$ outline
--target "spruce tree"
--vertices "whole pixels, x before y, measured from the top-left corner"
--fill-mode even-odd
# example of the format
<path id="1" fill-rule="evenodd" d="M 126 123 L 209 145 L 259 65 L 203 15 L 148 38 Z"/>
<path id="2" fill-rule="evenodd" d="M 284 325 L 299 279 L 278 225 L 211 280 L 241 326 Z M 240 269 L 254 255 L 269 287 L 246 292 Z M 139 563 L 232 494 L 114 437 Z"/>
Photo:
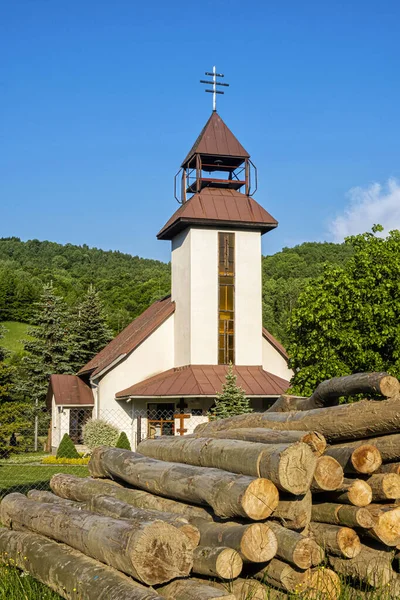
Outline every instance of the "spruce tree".
<path id="1" fill-rule="evenodd" d="M 78 453 L 72 440 L 69 435 L 65 433 L 58 447 L 57 451 L 56 458 L 69 458 L 71 459 L 80 457 L 79 453 Z"/>
<path id="2" fill-rule="evenodd" d="M 116 448 L 126 449 L 127 450 L 131 450 L 131 446 L 128 438 L 125 432 L 123 430 L 120 434 L 116 444 Z"/>
<path id="3" fill-rule="evenodd" d="M 7 357 L 7 353 L 6 349 L 0 346 L 0 405 L 4 402 L 12 400 L 13 383 L 14 368 L 5 362 L 5 358 Z M 1 324 L 0 327 L 0 341 L 4 336 L 6 330 Z"/>
<path id="4" fill-rule="evenodd" d="M 51 284 L 45 284 L 39 300 L 35 307 L 34 323 L 37 327 L 28 329 L 28 334 L 34 339 L 24 342 L 24 348 L 27 353 L 21 360 L 22 376 L 18 384 L 18 390 L 24 398 L 33 401 L 38 400 L 41 405 L 45 400 L 50 374 L 69 374 L 73 372 L 70 365 L 70 353 L 71 337 L 68 322 L 66 306 L 62 298 L 56 295 Z"/>
<path id="5" fill-rule="evenodd" d="M 73 320 L 72 339 L 73 339 L 72 352 L 72 368 L 77 371 L 94 357 L 100 350 L 104 348 L 113 337 L 113 335 L 107 324 L 102 302 L 94 286 L 90 285 L 84 299 L 77 307 Z"/>
<path id="6" fill-rule="evenodd" d="M 252 412 L 250 402 L 246 396 L 245 391 L 236 384 L 237 377 L 234 373 L 232 363 L 230 363 L 227 374 L 226 375 L 225 382 L 222 387 L 222 392 L 217 394 L 215 402 L 215 407 L 208 413 L 211 420 L 226 418 L 236 415 Z"/>

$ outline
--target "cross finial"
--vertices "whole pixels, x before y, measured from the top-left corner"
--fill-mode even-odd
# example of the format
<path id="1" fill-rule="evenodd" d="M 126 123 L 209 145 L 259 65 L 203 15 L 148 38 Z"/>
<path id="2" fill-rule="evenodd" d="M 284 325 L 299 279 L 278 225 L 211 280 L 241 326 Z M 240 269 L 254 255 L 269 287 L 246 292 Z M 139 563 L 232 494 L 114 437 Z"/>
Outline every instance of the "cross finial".
<path id="1" fill-rule="evenodd" d="M 216 107 L 216 100 L 217 94 L 224 94 L 224 92 L 217 89 L 217 86 L 229 87 L 229 84 L 217 81 L 217 77 L 224 77 L 224 74 L 220 74 L 216 72 L 216 68 L 214 65 L 212 72 L 205 72 L 205 75 L 212 77 L 212 81 L 200 80 L 200 84 L 201 83 L 209 85 L 212 85 L 212 89 L 207 89 L 204 91 L 213 94 L 213 112 L 216 112 L 217 108 Z"/>

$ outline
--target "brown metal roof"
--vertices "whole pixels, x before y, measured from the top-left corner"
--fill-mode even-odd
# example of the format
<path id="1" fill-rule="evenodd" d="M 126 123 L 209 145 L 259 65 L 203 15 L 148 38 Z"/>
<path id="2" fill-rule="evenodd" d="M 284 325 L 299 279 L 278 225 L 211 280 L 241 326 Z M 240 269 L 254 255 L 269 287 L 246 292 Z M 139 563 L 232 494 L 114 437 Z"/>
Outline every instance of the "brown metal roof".
<path id="1" fill-rule="evenodd" d="M 171 369 L 147 379 L 117 393 L 116 398 L 137 397 L 159 397 L 214 396 L 222 390 L 228 366 L 222 365 L 190 365 L 188 366 Z M 277 396 L 285 392 L 289 386 L 289 382 L 277 376 L 263 370 L 261 366 L 233 366 L 234 372 L 237 376 L 237 384 L 244 389 L 248 396 Z"/>
<path id="2" fill-rule="evenodd" d="M 80 370 L 78 374 L 90 373 L 92 377 L 97 374 L 114 362 L 118 358 L 131 352 L 136 348 L 168 318 L 175 311 L 175 303 L 171 301 L 170 295 L 154 303 L 133 321 L 102 350 L 89 362 Z"/>
<path id="3" fill-rule="evenodd" d="M 178 232 L 191 225 L 199 225 L 221 227 L 225 226 L 238 228 L 259 230 L 264 233 L 276 227 L 278 223 L 265 209 L 252 198 L 231 189 L 224 189 L 206 188 L 193 196 L 179 208 L 164 226 L 157 235 L 157 239 L 171 240 Z"/>
<path id="4" fill-rule="evenodd" d="M 225 156 L 237 157 L 245 159 L 250 156 L 244 148 L 226 125 L 217 112 L 213 112 L 202 130 L 193 146 L 181 166 L 185 168 L 194 154 L 220 155 Z"/>
<path id="5" fill-rule="evenodd" d="M 94 406 L 94 400 L 91 388 L 77 376 L 73 375 L 51 375 L 50 378 L 46 401 L 48 409 L 51 407 L 52 398 L 54 394 L 56 406 L 57 405 L 65 406 L 70 405 Z"/>
<path id="6" fill-rule="evenodd" d="M 263 327 L 262 333 L 264 338 L 266 338 L 275 349 L 288 361 L 289 357 L 284 347 L 267 329 Z"/>

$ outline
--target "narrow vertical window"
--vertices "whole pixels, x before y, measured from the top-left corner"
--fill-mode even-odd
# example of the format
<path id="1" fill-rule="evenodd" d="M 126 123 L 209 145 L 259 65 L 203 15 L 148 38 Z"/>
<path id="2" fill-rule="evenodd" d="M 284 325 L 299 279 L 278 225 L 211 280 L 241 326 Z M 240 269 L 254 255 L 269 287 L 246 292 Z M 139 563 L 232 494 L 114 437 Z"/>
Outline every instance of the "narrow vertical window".
<path id="1" fill-rule="evenodd" d="M 218 233 L 219 247 L 219 267 L 218 271 L 219 281 L 219 300 L 218 341 L 218 364 L 225 364 L 234 363 L 234 292 L 235 264 L 234 233 Z"/>

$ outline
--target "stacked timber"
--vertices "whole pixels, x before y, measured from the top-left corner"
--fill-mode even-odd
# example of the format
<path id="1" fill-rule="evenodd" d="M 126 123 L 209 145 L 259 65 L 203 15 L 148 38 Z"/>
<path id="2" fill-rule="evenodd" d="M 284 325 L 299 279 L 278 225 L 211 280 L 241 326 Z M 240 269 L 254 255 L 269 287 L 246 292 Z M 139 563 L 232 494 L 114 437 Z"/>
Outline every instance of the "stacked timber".
<path id="1" fill-rule="evenodd" d="M 398 380 L 385 373 L 369 373 L 338 378 L 321 383 L 309 399 L 284 395 L 268 410 L 201 424 L 192 435 L 143 440 L 136 452 L 100 446 L 93 451 L 89 467 L 91 477 L 81 478 L 64 474 L 54 475 L 50 483 L 51 491 L 30 490 L 26 496 L 14 493 L 6 496 L 0 506 L 0 517 L 4 527 L 0 532 L 0 560 L 10 560 L 66 598 L 151 600 L 157 598 L 176 600 L 267 600 L 288 598 L 292 593 L 303 599 L 339 600 L 341 577 L 351 578 L 373 588 L 390 587 L 392 598 L 400 597 L 400 581 L 392 563 L 400 548 L 400 386 Z M 339 405 L 339 399 L 362 393 L 375 399 Z"/>

